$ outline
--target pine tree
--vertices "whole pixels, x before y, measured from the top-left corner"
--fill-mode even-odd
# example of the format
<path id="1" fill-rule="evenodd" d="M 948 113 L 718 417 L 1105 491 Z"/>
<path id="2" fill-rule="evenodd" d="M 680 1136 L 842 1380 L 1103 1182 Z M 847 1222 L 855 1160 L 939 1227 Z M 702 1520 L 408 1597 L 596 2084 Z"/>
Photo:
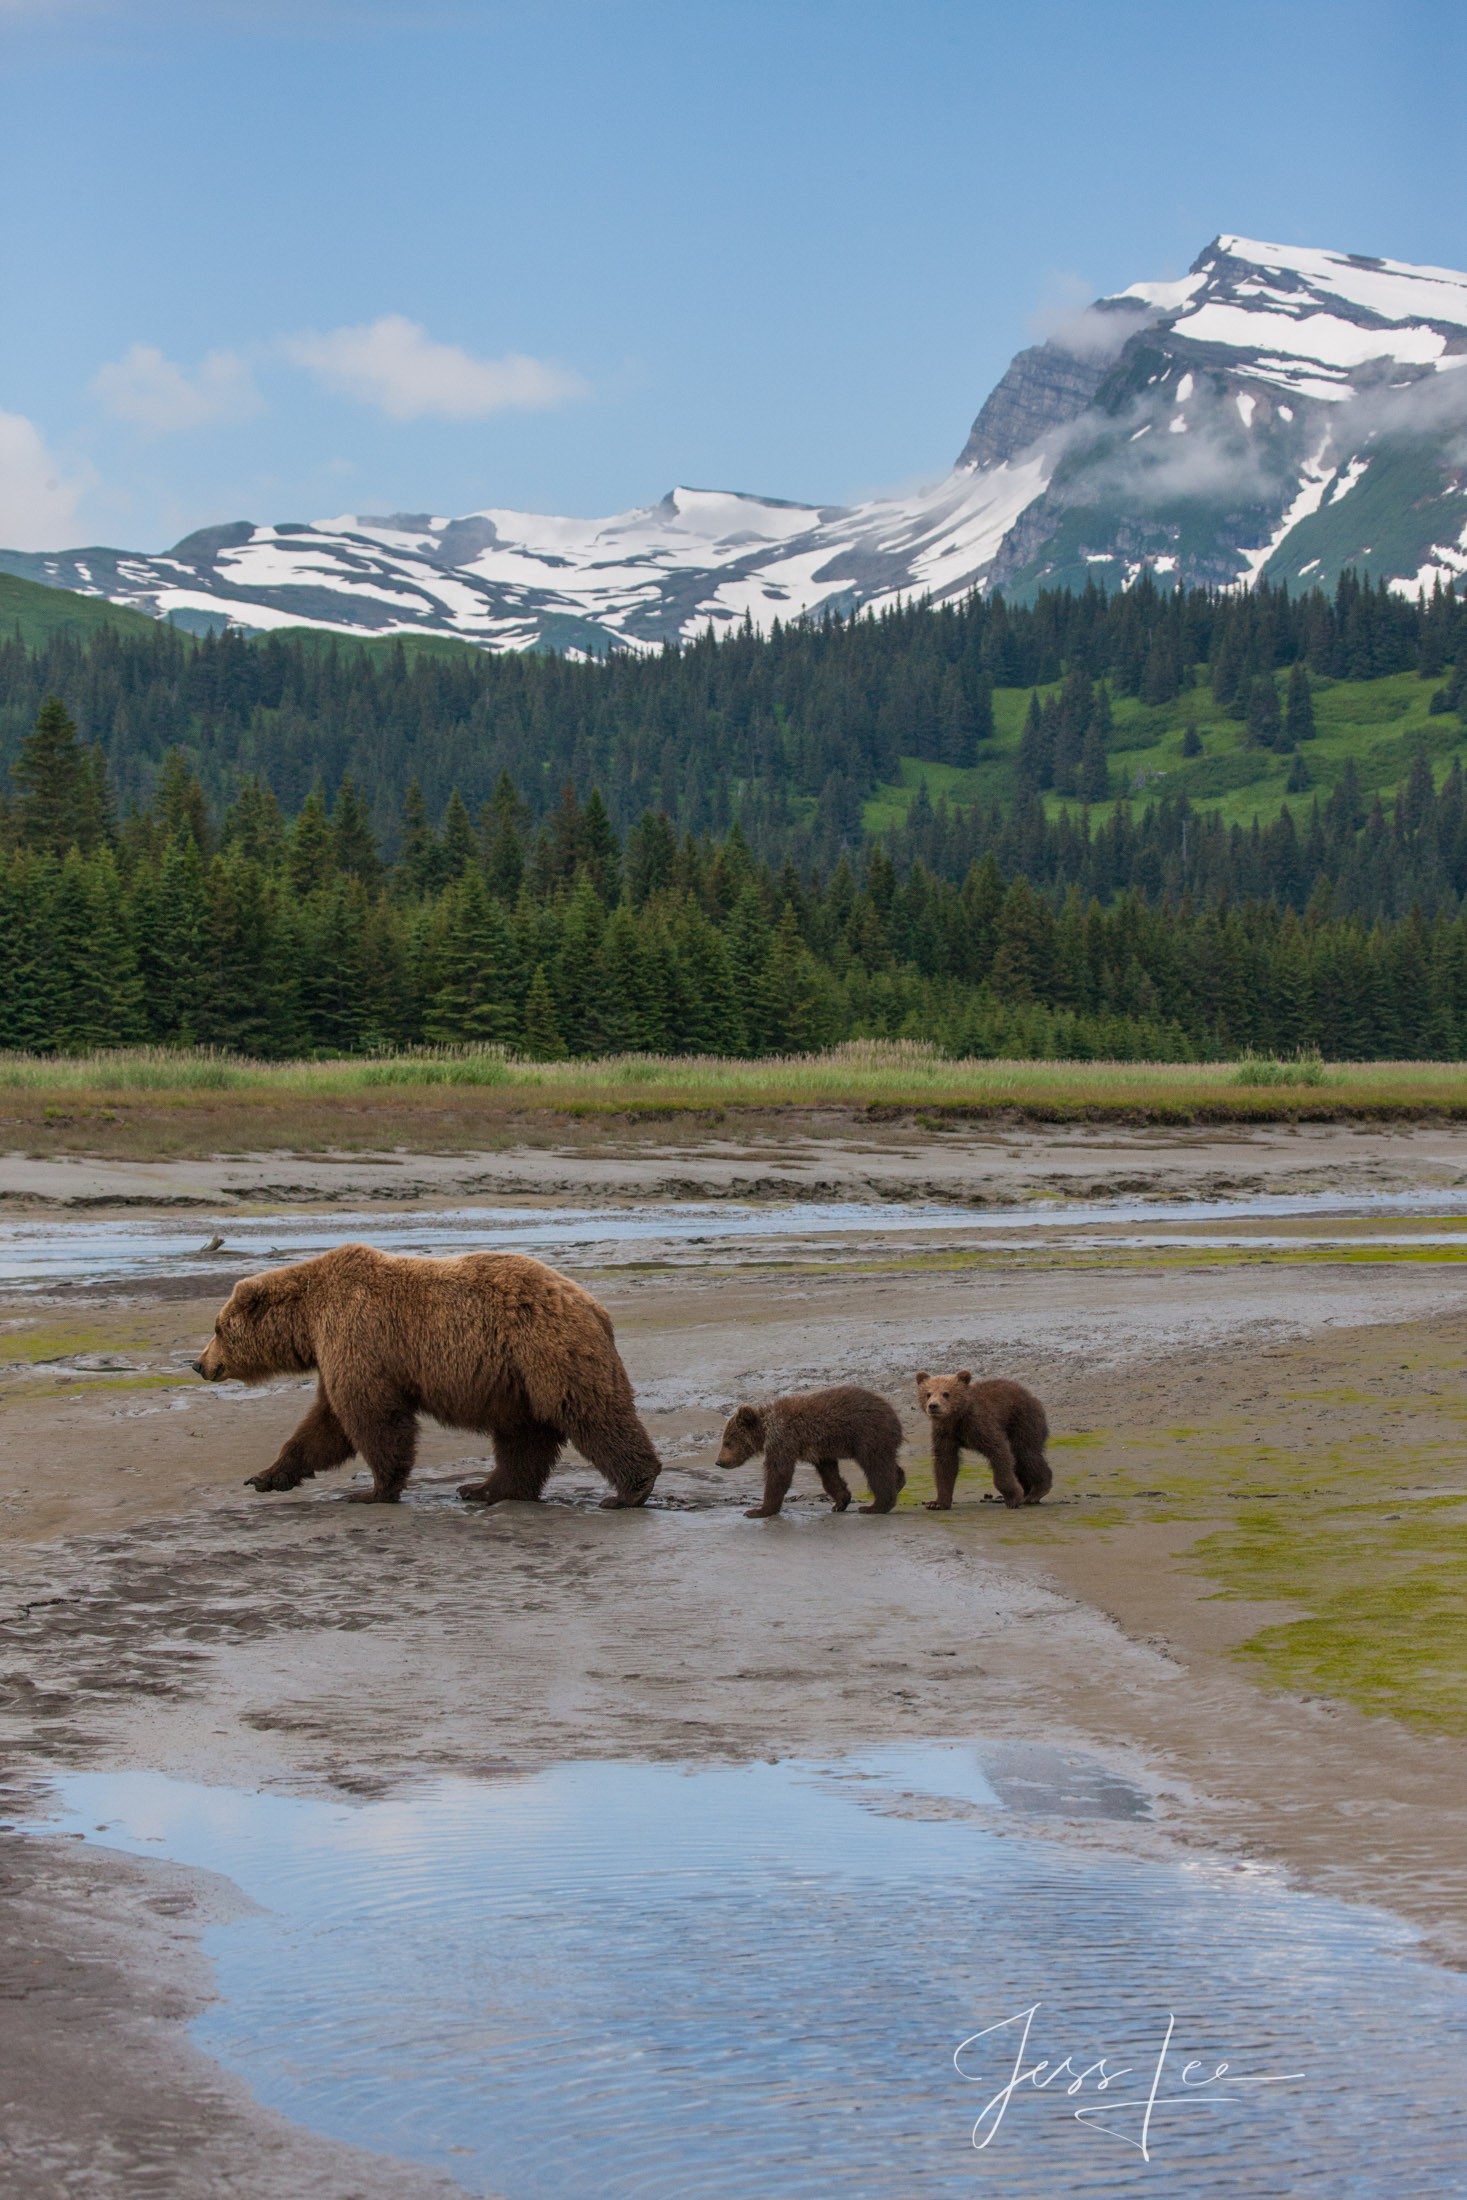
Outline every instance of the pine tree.
<path id="1" fill-rule="evenodd" d="M 1285 720 L 1286 744 L 1290 747 L 1314 738 L 1316 732 L 1309 675 L 1302 661 L 1296 661 L 1291 669 L 1287 687 Z"/>
<path id="2" fill-rule="evenodd" d="M 619 898 L 621 890 L 621 864 L 619 847 L 599 789 L 593 788 L 581 816 L 579 861 L 585 868 L 602 900 L 609 905 Z"/>
<path id="3" fill-rule="evenodd" d="M 382 860 L 366 807 L 349 773 L 342 778 L 331 818 L 332 857 L 335 870 L 360 878 L 369 895 L 374 892 L 381 880 Z"/>
<path id="4" fill-rule="evenodd" d="M 237 797 L 226 815 L 222 840 L 225 849 L 255 863 L 267 874 L 277 870 L 283 858 L 286 842 L 286 833 L 276 796 L 269 782 L 257 774 L 251 774 L 242 781 Z"/>
<path id="5" fill-rule="evenodd" d="M 183 750 L 175 747 L 165 757 L 155 786 L 152 807 L 161 827 L 165 842 L 185 832 L 194 839 L 205 862 L 209 860 L 213 847 L 213 835 L 204 791 Z"/>
<path id="6" fill-rule="evenodd" d="M 1272 674 L 1257 674 L 1249 686 L 1245 720 L 1246 738 L 1250 745 L 1274 748 L 1280 745 L 1282 737 L 1282 722 L 1276 686 Z"/>
<path id="7" fill-rule="evenodd" d="M 82 749 L 75 723 L 59 698 L 52 694 L 42 706 L 32 732 L 23 737 L 11 773 L 19 795 L 15 810 L 15 827 L 20 845 L 60 856 L 73 846 L 88 854 L 107 836 L 105 778 L 96 753 Z"/>
<path id="8" fill-rule="evenodd" d="M 727 923 L 725 943 L 733 985 L 734 1002 L 740 1025 L 740 1050 L 752 1056 L 767 1051 L 773 1014 L 769 994 L 770 927 L 763 900 L 752 880 L 742 891 Z"/>
<path id="9" fill-rule="evenodd" d="M 303 900 L 314 891 L 325 887 L 334 877 L 335 841 L 327 815 L 323 791 L 318 782 L 310 791 L 291 829 L 286 858 L 286 873 L 293 895 Z"/>
<path id="10" fill-rule="evenodd" d="M 523 1027 L 522 1050 L 529 1060 L 546 1062 L 563 1060 L 566 1056 L 565 1044 L 557 1024 L 556 1005 L 545 964 L 540 963 L 534 971 L 525 1001 Z"/>
<path id="11" fill-rule="evenodd" d="M 439 967 L 441 978 L 425 1020 L 426 1037 L 437 1044 L 508 1044 L 516 1037 L 517 960 L 510 928 L 500 904 L 490 898 L 480 867 L 471 864 L 446 898 L 444 936 Z"/>
<path id="12" fill-rule="evenodd" d="M 441 876 L 450 885 L 462 877 L 467 868 L 476 862 L 478 848 L 470 816 L 458 790 L 453 788 L 443 816 L 441 835 L 440 862 Z"/>
<path id="13" fill-rule="evenodd" d="M 510 774 L 503 770 L 492 797 L 479 814 L 479 835 L 485 874 L 492 895 L 510 905 L 516 900 L 525 875 L 523 829 L 526 813 Z"/>
<path id="14" fill-rule="evenodd" d="M 626 852 L 627 887 L 634 908 L 640 909 L 653 897 L 668 890 L 672 886 L 677 856 L 677 841 L 673 826 L 664 812 L 647 810 L 628 834 Z"/>
<path id="15" fill-rule="evenodd" d="M 1193 758 L 1204 753 L 1204 745 L 1195 724 L 1189 721 L 1184 731 L 1180 752 L 1184 758 Z"/>
<path id="16" fill-rule="evenodd" d="M 1104 739 L 1097 717 L 1092 716 L 1080 755 L 1077 782 L 1079 797 L 1087 805 L 1105 801 L 1110 795 L 1110 776 Z"/>
<path id="17" fill-rule="evenodd" d="M 409 783 L 403 801 L 400 847 L 393 880 L 394 889 L 406 899 L 422 899 L 436 889 L 440 874 L 439 849 L 418 780 L 415 776 Z"/>

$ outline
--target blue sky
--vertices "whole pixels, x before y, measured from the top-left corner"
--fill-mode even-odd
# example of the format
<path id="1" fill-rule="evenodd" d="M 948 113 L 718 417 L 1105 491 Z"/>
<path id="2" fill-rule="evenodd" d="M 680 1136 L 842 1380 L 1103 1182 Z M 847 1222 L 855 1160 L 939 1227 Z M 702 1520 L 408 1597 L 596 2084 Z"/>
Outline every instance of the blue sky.
<path id="1" fill-rule="evenodd" d="M 1459 0 L 1053 1 L 996 7 L 983 0 L 163 0 L 0 0 L 0 545 L 31 548 L 102 542 L 153 550 L 210 521 L 504 506 L 590 515 L 652 501 L 677 481 L 835 503 L 944 469 L 1009 356 L 1079 298 L 1179 272 L 1219 230 L 1460 267 L 1467 263 L 1461 174 L 1467 138 L 1467 15 Z"/>

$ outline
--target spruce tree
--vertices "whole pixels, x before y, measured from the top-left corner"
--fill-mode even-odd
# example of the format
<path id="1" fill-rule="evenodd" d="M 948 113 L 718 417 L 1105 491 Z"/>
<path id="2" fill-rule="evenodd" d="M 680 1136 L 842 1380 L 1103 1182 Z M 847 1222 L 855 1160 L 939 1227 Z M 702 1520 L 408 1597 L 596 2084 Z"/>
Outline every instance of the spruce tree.
<path id="1" fill-rule="evenodd" d="M 439 849 L 418 780 L 414 776 L 404 794 L 399 854 L 393 877 L 394 890 L 406 899 L 421 899 L 436 889 L 440 873 Z"/>
<path id="2" fill-rule="evenodd" d="M 581 816 L 579 861 L 585 868 L 603 902 L 611 905 L 619 898 L 621 889 L 621 864 L 619 847 L 599 789 L 593 787 Z"/>
<path id="3" fill-rule="evenodd" d="M 546 1062 L 565 1060 L 566 1047 L 557 1023 L 556 1004 L 545 964 L 540 963 L 534 971 L 525 1001 L 521 1049 L 529 1060 Z"/>
<path id="4" fill-rule="evenodd" d="M 318 783 L 312 787 L 290 832 L 286 858 L 286 873 L 292 892 L 301 901 L 331 881 L 335 871 L 335 842 L 327 814 L 323 791 Z"/>
<path id="5" fill-rule="evenodd" d="M 335 870 L 359 877 L 370 895 L 380 883 L 382 868 L 381 856 L 366 807 L 349 773 L 342 780 L 331 817 L 332 857 Z"/>
<path id="6" fill-rule="evenodd" d="M 1282 744 L 1282 720 L 1275 681 L 1271 674 L 1262 673 L 1255 676 L 1249 687 L 1245 720 L 1246 738 L 1249 745 L 1274 748 Z"/>
<path id="7" fill-rule="evenodd" d="M 1316 732 L 1309 675 L 1302 661 L 1296 661 L 1291 669 L 1286 693 L 1285 727 L 1288 746 L 1293 747 L 1299 743 L 1314 738 Z"/>
<path id="8" fill-rule="evenodd" d="M 516 978 L 513 939 L 502 908 L 489 894 L 480 868 L 471 864 L 446 898 L 446 922 L 439 966 L 440 981 L 424 1022 L 427 1039 L 440 1044 L 508 1044 L 516 1037 Z"/>
<path id="9" fill-rule="evenodd" d="M 469 813 L 456 786 L 451 792 L 443 817 L 440 838 L 440 868 L 442 879 L 450 885 L 462 877 L 468 867 L 477 862 L 478 846 Z"/>
<path id="10" fill-rule="evenodd" d="M 1105 801 L 1110 795 L 1110 776 L 1104 738 L 1097 716 L 1092 716 L 1085 737 L 1079 761 L 1077 780 L 1079 797 L 1087 805 Z"/>
<path id="11" fill-rule="evenodd" d="M 206 863 L 213 852 L 213 835 L 204 791 L 183 750 L 173 747 L 165 756 L 154 791 L 152 807 L 161 827 L 165 842 L 186 832 L 194 839 Z"/>
<path id="12" fill-rule="evenodd" d="M 60 699 L 53 694 L 42 705 L 32 732 L 23 737 L 11 773 L 19 794 L 14 813 L 16 834 L 22 846 L 60 856 L 73 846 L 88 854 L 106 835 L 105 778 L 99 779 L 98 758 L 79 743 L 76 725 Z"/>

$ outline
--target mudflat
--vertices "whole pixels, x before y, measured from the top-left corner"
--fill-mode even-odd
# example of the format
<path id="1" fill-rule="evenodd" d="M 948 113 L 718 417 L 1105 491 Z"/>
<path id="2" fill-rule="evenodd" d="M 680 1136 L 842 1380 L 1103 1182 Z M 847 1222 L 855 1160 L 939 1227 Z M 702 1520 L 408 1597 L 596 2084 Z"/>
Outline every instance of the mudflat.
<path id="1" fill-rule="evenodd" d="M 64 1232 L 83 1208 L 166 1214 L 173 1199 L 261 1214 L 286 1197 L 328 1219 L 350 1200 L 353 1229 L 471 1200 L 602 1203 L 785 1198 L 892 1202 L 847 1236 L 645 1236 L 555 1258 L 607 1304 L 665 1471 L 645 1512 L 601 1514 L 599 1479 L 571 1458 L 539 1507 L 466 1508 L 454 1494 L 477 1440 L 428 1428 L 405 1504 L 376 1511 L 342 1504 L 354 1468 L 270 1499 L 242 1487 L 305 1410 L 310 1384 L 207 1388 L 187 1371 L 239 1266 L 97 1284 L 84 1274 L 0 1301 L 0 1695 L 10 1816 L 36 1807 L 52 1769 L 147 1767 L 217 1784 L 377 1797 L 430 1774 L 576 1758 L 750 1759 L 970 1735 L 1075 1746 L 1122 1766 L 1153 1799 L 1150 1820 L 1066 1837 L 1218 1852 L 1408 1917 L 1438 1961 L 1467 1963 L 1467 1861 L 1461 1845 L 1467 1393 L 1462 1371 L 1467 1131 L 1273 1127 L 1222 1134 L 930 1131 L 903 1124 L 855 1143 L 822 1136 L 686 1144 L 601 1134 L 487 1156 L 398 1157 L 412 1190 L 388 1197 L 386 1157 L 147 1164 L 7 1163 L 13 1214 Z M 136 2192 L 213 2194 L 249 2145 L 263 2166 L 251 2192 L 410 2194 L 453 2189 L 413 2168 L 333 2146 L 271 2116 L 183 2037 L 209 1986 L 197 1933 L 236 1896 L 227 1885 L 32 1834 L 2 1834 L 6 2019 L 24 2053 L 0 2059 L 16 2142 L 0 2169 L 0 2194 Z M 835 1515 L 805 1470 L 778 1520 L 744 1520 L 760 1471 L 713 1465 L 723 1417 L 741 1399 L 846 1379 L 884 1390 L 905 1418 L 907 1489 L 892 1516 Z M 1055 1493 L 1042 1507 L 1006 1512 L 975 1458 L 947 1516 L 920 1510 L 931 1484 L 913 1373 L 962 1365 L 1028 1382 L 1050 1408 Z M 1147 1201 L 1324 1195 L 1333 1215 L 1151 1221 Z M 971 1209 L 949 1229 L 915 1231 L 897 1202 L 939 1198 Z M 1140 1220 L 1063 1219 L 1077 1200 L 1137 1201 Z M 1385 1192 L 1438 1212 L 1347 1214 Z M 1025 1228 L 986 1229 L 984 1211 L 1029 1203 Z M 91 2122 L 73 2114 L 77 2058 L 87 2065 Z"/>

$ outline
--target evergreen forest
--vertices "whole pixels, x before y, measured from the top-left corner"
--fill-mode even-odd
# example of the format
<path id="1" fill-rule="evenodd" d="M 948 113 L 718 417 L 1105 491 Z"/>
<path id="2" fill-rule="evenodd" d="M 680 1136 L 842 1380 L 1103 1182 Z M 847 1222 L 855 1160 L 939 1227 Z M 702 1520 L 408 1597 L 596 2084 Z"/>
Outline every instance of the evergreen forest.
<path id="1" fill-rule="evenodd" d="M 498 1042 L 537 1059 L 626 1051 L 766 1054 L 864 1036 L 929 1038 L 952 1054 L 1179 1060 L 1314 1048 L 1336 1059 L 1467 1055 L 1467 791 L 1458 757 L 1467 710 L 1467 609 L 1450 586 L 1414 603 L 1347 574 L 1334 595 L 1086 590 L 800 623 L 600 661 L 291 636 L 189 638 L 165 626 L 0 641 L 0 1047 L 47 1052 L 132 1043 L 210 1044 L 268 1057 Z M 1167 707 L 1188 720 L 1231 724 L 1239 751 L 1287 760 L 1289 794 L 1269 822 L 1231 823 L 1179 790 L 1131 791 L 1118 756 L 1125 713 Z M 1392 785 L 1367 784 L 1350 756 L 1326 783 L 1309 768 L 1319 717 L 1342 693 L 1394 681 L 1420 692 L 1422 737 Z M 984 781 L 986 795 L 932 801 L 925 782 L 880 833 L 869 830 L 872 801 L 915 764 Z"/>

